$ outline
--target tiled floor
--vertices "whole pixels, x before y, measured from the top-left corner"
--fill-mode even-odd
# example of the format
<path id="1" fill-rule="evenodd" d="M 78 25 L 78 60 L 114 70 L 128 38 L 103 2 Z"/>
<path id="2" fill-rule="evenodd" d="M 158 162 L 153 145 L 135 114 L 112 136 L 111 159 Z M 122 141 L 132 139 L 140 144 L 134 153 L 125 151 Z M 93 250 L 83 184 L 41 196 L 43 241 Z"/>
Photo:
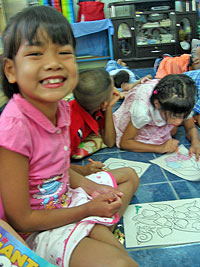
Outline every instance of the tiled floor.
<path id="1" fill-rule="evenodd" d="M 140 203 L 164 201 L 170 200 L 196 198 L 199 197 L 200 187 L 200 182 L 190 182 L 176 176 L 154 164 L 150 166 L 140 179 L 140 184 L 136 193 L 131 202 L 132 203 Z M 173 246 L 150 248 L 127 249 L 129 253 L 138 263 L 142 267 L 169 267 L 167 266 L 176 267 L 200 267 L 200 261 L 199 253 L 200 249 L 200 243 L 198 244 L 192 244 Z M 129 160 L 138 161 L 139 158 L 141 162 L 149 163 L 150 160 L 161 155 L 153 153 L 140 153 L 124 151 L 115 147 L 111 149 L 106 148 L 99 151 L 91 156 L 92 160 L 105 162 L 104 161 L 111 157 Z M 176 138 L 189 149 L 189 142 L 185 137 L 184 127 L 180 126 L 177 133 Z M 88 159 L 86 158 L 76 163 L 81 164 L 88 164 Z M 123 225 L 123 220 L 121 220 L 121 221 Z"/>
<path id="2" fill-rule="evenodd" d="M 165 201 L 172 200 L 198 198 L 200 194 L 200 182 L 190 182 L 178 177 L 154 164 L 150 166 L 140 179 L 140 184 L 136 193 L 131 202 L 132 203 L 143 203 Z M 200 243 L 195 243 L 191 244 L 150 248 L 127 249 L 132 258 L 138 263 L 140 267 L 200 267 L 200 259 L 199 255 L 200 247 Z M 92 160 L 105 162 L 104 161 L 111 157 L 129 160 L 138 161 L 138 159 L 142 162 L 149 163 L 150 160 L 160 156 L 160 154 L 150 153 L 139 153 L 122 150 L 115 147 L 111 149 L 106 148 L 99 151 L 91 156 Z M 180 126 L 175 137 L 177 139 L 187 148 L 189 148 L 190 144 L 186 138 L 183 126 Z M 137 78 L 150 74 L 154 75 L 153 68 L 148 69 L 139 69 L 133 70 Z M 86 158 L 81 161 L 75 162 L 78 164 L 88 164 L 88 158 Z M 118 102 L 115 107 L 115 111 L 122 103 Z M 123 218 L 120 222 L 123 226 Z M 200 129 L 198 128 L 199 133 L 200 133 Z"/>

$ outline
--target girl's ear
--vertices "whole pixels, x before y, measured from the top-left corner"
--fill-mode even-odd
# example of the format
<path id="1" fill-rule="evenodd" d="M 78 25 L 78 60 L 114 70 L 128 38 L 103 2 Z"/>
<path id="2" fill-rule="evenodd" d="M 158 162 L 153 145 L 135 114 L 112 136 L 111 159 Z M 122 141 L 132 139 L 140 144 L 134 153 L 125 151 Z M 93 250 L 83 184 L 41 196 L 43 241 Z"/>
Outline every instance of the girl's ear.
<path id="1" fill-rule="evenodd" d="M 156 99 L 154 101 L 154 105 L 156 109 L 160 110 L 161 108 L 159 101 Z"/>
<path id="2" fill-rule="evenodd" d="M 10 83 L 14 83 L 16 82 L 16 78 L 15 69 L 14 61 L 8 58 L 7 57 L 4 61 L 4 71 L 5 75 L 7 78 L 9 82 Z"/>

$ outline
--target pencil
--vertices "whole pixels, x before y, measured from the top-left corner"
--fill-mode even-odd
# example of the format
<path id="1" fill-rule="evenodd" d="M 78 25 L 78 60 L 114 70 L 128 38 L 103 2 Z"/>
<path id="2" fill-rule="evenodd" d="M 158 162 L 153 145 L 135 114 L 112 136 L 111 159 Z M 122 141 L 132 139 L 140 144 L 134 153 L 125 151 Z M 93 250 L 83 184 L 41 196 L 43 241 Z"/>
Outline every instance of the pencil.
<path id="1" fill-rule="evenodd" d="M 95 163 L 95 161 L 90 158 L 88 158 L 88 161 L 92 163 Z"/>

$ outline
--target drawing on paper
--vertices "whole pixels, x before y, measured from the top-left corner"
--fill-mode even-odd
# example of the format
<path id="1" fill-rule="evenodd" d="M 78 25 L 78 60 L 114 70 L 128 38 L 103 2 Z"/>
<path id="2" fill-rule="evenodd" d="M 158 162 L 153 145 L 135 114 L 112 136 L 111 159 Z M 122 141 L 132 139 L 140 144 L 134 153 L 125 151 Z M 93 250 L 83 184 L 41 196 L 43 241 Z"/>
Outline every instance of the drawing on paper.
<path id="1" fill-rule="evenodd" d="M 196 161 L 196 160 L 195 156 L 190 157 L 188 153 L 189 153 L 187 149 L 182 145 L 178 147 L 180 148 L 179 149 L 178 153 L 174 152 L 176 153 L 167 154 L 153 160 L 150 160 L 151 163 L 154 163 L 165 169 L 170 172 L 184 179 L 192 181 L 199 181 L 200 179 L 200 161 Z"/>
<path id="2" fill-rule="evenodd" d="M 134 169 L 140 178 L 143 174 L 148 168 L 151 164 L 147 163 L 133 161 L 120 159 L 114 158 L 110 158 L 104 162 L 105 169 L 106 168 L 111 170 L 114 169 L 124 167 L 130 167 Z"/>
<path id="3" fill-rule="evenodd" d="M 200 240 L 200 199 L 188 199 L 186 200 L 180 200 L 161 202 L 150 203 L 140 204 L 139 208 L 138 210 L 138 205 L 129 205 L 123 217 L 125 234 L 126 246 L 127 248 L 134 247 L 154 246 L 159 245 L 170 245 L 186 243 L 199 242 Z"/>

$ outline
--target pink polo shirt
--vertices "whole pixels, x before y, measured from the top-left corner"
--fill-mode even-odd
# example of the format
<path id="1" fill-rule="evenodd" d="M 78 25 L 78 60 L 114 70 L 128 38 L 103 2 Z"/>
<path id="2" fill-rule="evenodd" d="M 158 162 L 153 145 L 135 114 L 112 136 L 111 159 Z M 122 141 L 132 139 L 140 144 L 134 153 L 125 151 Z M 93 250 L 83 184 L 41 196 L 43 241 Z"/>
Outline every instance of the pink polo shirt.
<path id="1" fill-rule="evenodd" d="M 0 118 L 0 146 L 23 155 L 29 159 L 29 185 L 30 201 L 33 209 L 44 209 L 61 208 L 66 206 L 67 198 L 66 194 L 67 190 L 67 184 L 69 183 L 68 170 L 70 163 L 70 141 L 69 137 L 70 111 L 69 104 L 65 101 L 60 101 L 58 105 L 57 125 L 56 127 L 37 109 L 19 94 L 15 94 L 9 102 L 3 112 Z"/>

